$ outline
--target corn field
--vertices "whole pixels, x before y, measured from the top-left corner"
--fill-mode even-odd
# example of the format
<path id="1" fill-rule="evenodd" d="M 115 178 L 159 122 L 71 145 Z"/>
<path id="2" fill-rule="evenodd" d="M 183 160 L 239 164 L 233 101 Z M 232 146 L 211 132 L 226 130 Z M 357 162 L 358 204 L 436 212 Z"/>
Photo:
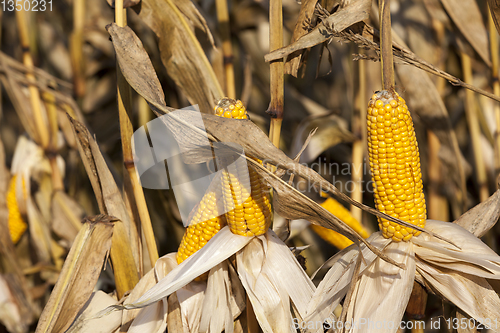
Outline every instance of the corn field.
<path id="1" fill-rule="evenodd" d="M 500 230 L 495 226 L 500 216 L 500 95 L 499 62 L 500 2 L 467 0 L 214 0 L 1 0 L 0 9 L 0 332 L 134 333 L 429 332 L 500 332 Z"/>

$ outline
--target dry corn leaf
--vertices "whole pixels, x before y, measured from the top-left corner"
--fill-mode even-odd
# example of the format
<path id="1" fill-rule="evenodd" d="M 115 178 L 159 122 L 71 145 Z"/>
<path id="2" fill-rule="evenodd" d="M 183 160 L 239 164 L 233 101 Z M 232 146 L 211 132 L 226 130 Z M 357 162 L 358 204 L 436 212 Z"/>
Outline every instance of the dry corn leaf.
<path id="1" fill-rule="evenodd" d="M 351 142 L 356 140 L 356 138 L 348 129 L 347 121 L 340 117 L 334 114 L 327 114 L 329 115 L 310 116 L 304 119 L 299 125 L 296 131 L 292 144 L 291 155 L 294 156 L 300 151 L 311 130 L 317 129 L 315 135 L 311 137 L 309 144 L 305 148 L 300 158 L 300 161 L 308 163 L 316 159 L 324 151 L 342 142 Z"/>
<path id="2" fill-rule="evenodd" d="M 111 246 L 111 240 L 113 232 L 113 226 L 112 219 L 106 216 L 100 215 L 91 221 L 87 221 L 79 232 L 67 257 L 59 278 L 43 311 L 35 333 L 46 332 L 61 332 L 67 329 L 75 318 L 78 312 L 87 301 L 93 290 L 101 271 L 103 265 Z"/>
<path id="3" fill-rule="evenodd" d="M 132 302 L 136 300 L 145 292 L 152 287 L 157 283 L 155 276 L 155 270 L 151 269 L 149 272 L 144 275 L 127 297 L 127 302 Z M 134 310 L 123 311 L 122 315 L 121 326 L 121 330 L 127 331 L 133 321 L 137 316 L 141 310 L 134 309 Z M 162 260 L 164 258 L 160 258 L 158 261 Z M 98 310 L 102 310 L 104 308 Z"/>
<path id="4" fill-rule="evenodd" d="M 485 201 L 470 209 L 454 222 L 478 237 L 482 237 L 498 222 L 500 215 L 500 190 L 498 190 Z"/>
<path id="5" fill-rule="evenodd" d="M 129 333 L 141 333 L 145 332 L 152 333 L 164 333 L 167 325 L 168 305 L 168 300 L 165 298 L 140 310 L 138 314 L 127 331 Z"/>
<path id="6" fill-rule="evenodd" d="M 193 281 L 170 296 L 169 297 L 169 302 L 176 301 L 179 307 L 178 319 L 173 319 L 180 322 L 180 328 L 179 332 L 190 333 L 191 331 L 200 332 L 200 326 L 204 304 L 205 294 L 208 282 L 195 282 Z M 177 317 L 175 308 L 174 307 L 173 312 L 169 313 L 168 324 L 170 327 L 170 319 L 173 317 Z M 218 315 L 211 309 L 207 311 L 205 316 L 210 321 L 211 314 Z"/>
<path id="7" fill-rule="evenodd" d="M 491 66 L 491 60 L 489 50 L 489 45 L 487 31 L 482 19 L 482 15 L 476 0 L 441 0 L 444 7 L 454 23 L 470 44 L 488 66 Z"/>
<path id="8" fill-rule="evenodd" d="M 396 328 L 384 325 L 383 329 L 372 329 L 371 332 L 396 332 L 397 328 L 394 324 L 399 322 L 403 315 L 412 291 L 408 286 L 413 284 L 415 273 L 415 266 L 414 253 L 410 242 L 392 242 L 385 248 L 384 252 L 393 256 L 394 259 L 405 264 L 406 270 L 400 270 L 393 266 L 387 265 L 387 263 L 377 260 L 364 271 L 355 285 L 352 298 L 349 302 L 346 310 L 347 314 L 347 318 L 354 318 L 355 322 L 359 322 L 359 318 L 368 318 L 375 323 L 392 323 Z"/>
<path id="9" fill-rule="evenodd" d="M 131 311 L 135 317 L 126 331 L 130 333 L 140 333 L 144 332 L 159 333 L 163 333 L 167 324 L 168 310 L 168 300 L 165 298 L 146 307 L 139 310 L 133 310 Z M 170 253 L 158 259 L 154 267 L 136 286 L 127 299 L 127 303 L 135 301 L 143 295 L 148 290 L 161 280 L 177 266 L 177 262 L 175 258 L 175 253 Z M 130 312 L 125 310 L 124 316 L 130 317 L 126 312 Z M 140 282 L 146 280 L 144 284 Z"/>
<path id="10" fill-rule="evenodd" d="M 93 292 L 85 304 L 81 309 L 76 319 L 75 320 L 65 333 L 109 333 L 113 332 L 120 327 L 121 312 L 119 311 L 113 313 L 106 317 L 98 318 L 93 318 L 96 313 L 106 307 L 117 304 L 117 302 L 114 298 L 108 295 L 99 289 L 99 291 Z"/>
<path id="11" fill-rule="evenodd" d="M 153 101 L 159 104 L 155 107 L 161 109 L 165 104 L 165 97 L 159 81 L 150 59 L 144 49 L 141 41 L 129 27 L 118 27 L 115 23 L 106 27 L 111 36 L 115 50 L 117 53 L 117 60 L 123 74 L 133 89 L 141 91 L 145 95 L 141 95 L 149 102 Z"/>
<path id="12" fill-rule="evenodd" d="M 318 1 L 316 0 L 304 0 L 301 4 L 301 8 L 298 16 L 290 43 L 297 41 L 301 37 L 310 31 L 311 26 L 313 18 L 314 10 Z M 301 64 L 301 60 L 303 55 L 303 51 L 296 51 L 289 56 L 285 64 L 285 74 L 290 74 L 297 77 L 299 68 Z"/>
<path id="13" fill-rule="evenodd" d="M 498 33 L 499 32 L 500 34 L 500 1 L 498 0 L 488 0 L 488 4 L 490 11 L 490 15 L 491 13 L 496 28 Z"/>
<path id="14" fill-rule="evenodd" d="M 86 169 L 97 199 L 101 213 L 116 217 L 121 221 L 115 224 L 113 236 L 113 243 L 111 251 L 111 257 L 113 264 L 114 276 L 118 294 L 120 298 L 129 290 L 132 290 L 139 280 L 137 266 L 139 262 L 137 251 L 132 251 L 138 247 L 133 241 L 137 232 L 131 221 L 121 194 L 95 140 L 91 138 L 89 131 L 85 126 L 73 118 L 69 117 L 78 143 L 80 154 Z"/>
<path id="15" fill-rule="evenodd" d="M 139 15 L 144 22 L 155 32 L 159 39 L 159 45 L 162 61 L 170 76 L 192 104 L 198 104 L 203 113 L 213 113 L 213 103 L 224 96 L 222 89 L 210 64 L 194 32 L 194 28 L 202 29 L 212 41 L 212 37 L 204 19 L 200 14 L 194 4 L 190 1 L 166 0 L 142 0 Z M 126 66 L 135 66 L 138 64 L 130 63 Z M 124 63 L 119 63 L 123 72 Z M 108 30 L 114 28 L 108 26 Z"/>
<path id="16" fill-rule="evenodd" d="M 425 282 L 426 287 L 448 300 L 476 319 L 481 318 L 485 319 L 489 318 L 493 324 L 492 327 L 494 332 L 498 332 L 498 328 L 495 328 L 494 324 L 497 320 L 500 303 L 498 296 L 485 278 L 467 274 L 462 272 L 444 270 L 421 262 L 417 264 L 417 272 L 421 274 Z"/>
<path id="17" fill-rule="evenodd" d="M 319 308 L 324 308 L 328 309 L 328 313 L 332 313 L 339 304 L 342 299 L 341 294 L 345 293 L 345 288 L 348 288 L 354 276 L 354 272 L 351 268 L 355 263 L 357 255 L 360 250 L 353 245 L 339 252 L 334 256 L 327 260 L 312 276 L 313 280 L 320 270 L 329 269 L 317 288 L 316 292 L 308 306 L 308 313 L 312 314 Z M 366 246 L 361 245 L 361 253 L 363 257 L 363 261 L 360 268 L 363 270 L 371 264 L 376 257 Z M 378 248 L 383 249 L 390 241 L 379 239 L 374 243 L 372 240 L 377 236 L 372 236 L 367 240 Z M 339 260 L 341 258 L 344 260 Z"/>
<path id="18" fill-rule="evenodd" d="M 167 320 L 169 329 L 175 332 L 184 332 L 180 306 L 177 295 L 178 294 L 174 293 L 168 297 L 168 311 Z M 190 332 L 185 332 L 188 333 Z"/>
<path id="19" fill-rule="evenodd" d="M 47 223 L 42 216 L 32 199 L 29 196 L 27 202 L 27 212 L 29 228 L 30 232 L 29 232 L 31 243 L 35 250 L 36 256 L 39 262 L 41 262 L 48 265 L 51 261 L 52 255 L 50 242 L 51 238 L 50 229 Z"/>
<path id="20" fill-rule="evenodd" d="M 369 18 L 371 4 L 371 0 L 360 0 L 358 1 L 350 1 L 347 5 L 325 19 L 310 32 L 300 37 L 289 45 L 271 53 L 273 56 L 280 54 L 272 59 L 266 55 L 265 59 L 268 61 L 279 59 L 284 57 L 301 50 L 309 48 L 329 40 L 331 32 L 339 33 L 351 25 Z M 295 76 L 297 75 L 298 66 L 294 64 L 291 74 Z M 296 59 L 295 54 L 293 59 Z"/>
<path id="21" fill-rule="evenodd" d="M 75 238 L 82 226 L 80 221 L 84 216 L 84 212 L 81 206 L 64 192 L 60 191 L 56 191 L 53 196 L 52 201 L 52 231 L 60 237 L 71 243 Z"/>
<path id="22" fill-rule="evenodd" d="M 27 131 L 30 137 L 36 139 L 37 135 L 36 126 L 32 115 L 32 111 L 29 103 L 24 102 L 30 98 L 22 91 L 25 91 L 16 79 L 13 70 L 6 63 L 5 57 L 0 53 L 0 67 L 2 70 L 0 75 L 0 79 L 20 119 L 24 129 Z"/>
<path id="23" fill-rule="evenodd" d="M 160 279 L 170 272 L 177 264 L 175 257 L 175 253 L 170 253 L 158 259 L 154 268 L 144 275 L 127 297 L 126 299 L 127 303 L 134 302 L 138 299 L 148 290 L 155 285 L 158 281 Z M 121 331 L 127 331 L 141 311 L 137 309 L 124 311 L 122 317 L 122 322 Z"/>
<path id="24" fill-rule="evenodd" d="M 266 274 L 261 274 L 266 262 L 266 250 L 268 250 L 263 239 L 255 238 L 246 246 L 245 251 L 239 251 L 236 256 L 237 266 L 241 281 L 248 293 L 248 297 L 251 301 L 253 310 L 263 332 L 278 332 L 280 333 L 289 332 L 292 325 L 292 319 L 290 313 L 290 300 L 283 288 L 276 289 Z"/>
<path id="25" fill-rule="evenodd" d="M 31 306 L 25 295 L 25 286 L 20 285 L 24 280 L 18 280 L 14 274 L 0 274 L 0 323 L 6 327 L 8 332 L 28 332 L 29 327 L 35 319 Z"/>
<path id="26" fill-rule="evenodd" d="M 203 300 L 200 309 L 201 315 L 199 331 L 221 332 L 225 329 L 227 333 L 233 332 L 233 322 L 241 313 L 245 307 L 245 295 L 243 287 L 240 280 L 236 274 L 231 274 L 232 266 L 228 264 L 226 260 L 210 270 L 209 276 Z M 189 315 L 184 317 L 189 319 Z"/>

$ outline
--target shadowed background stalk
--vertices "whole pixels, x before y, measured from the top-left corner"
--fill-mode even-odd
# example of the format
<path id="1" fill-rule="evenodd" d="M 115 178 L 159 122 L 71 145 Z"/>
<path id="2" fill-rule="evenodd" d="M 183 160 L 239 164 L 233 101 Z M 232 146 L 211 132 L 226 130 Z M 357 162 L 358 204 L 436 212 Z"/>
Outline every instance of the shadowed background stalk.
<path id="1" fill-rule="evenodd" d="M 284 64 L 283 59 L 270 62 L 270 87 L 271 99 L 268 111 L 267 112 L 271 117 L 271 123 L 269 133 L 270 140 L 278 149 L 280 145 L 280 137 L 284 108 Z M 271 52 L 282 47 L 283 45 L 283 19 L 282 0 L 276 0 L 269 3 L 269 14 L 270 30 L 269 43 Z"/>
<path id="2" fill-rule="evenodd" d="M 222 48 L 224 68 L 225 80 L 225 86 L 226 96 L 230 98 L 236 98 L 234 68 L 234 60 L 231 39 L 230 23 L 229 18 L 228 4 L 228 0 L 216 0 L 217 17 L 219 25 L 219 30 L 221 35 L 222 41 Z"/>

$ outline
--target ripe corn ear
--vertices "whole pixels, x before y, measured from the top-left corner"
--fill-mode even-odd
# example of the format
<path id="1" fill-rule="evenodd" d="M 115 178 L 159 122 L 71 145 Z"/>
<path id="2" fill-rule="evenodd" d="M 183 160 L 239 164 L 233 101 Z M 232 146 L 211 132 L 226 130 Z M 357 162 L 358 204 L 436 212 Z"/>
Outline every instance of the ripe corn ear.
<path id="1" fill-rule="evenodd" d="M 11 178 L 10 182 L 6 200 L 7 201 L 8 215 L 8 226 L 11 239 L 14 244 L 18 242 L 27 229 L 27 224 L 22 217 L 19 208 L 16 197 L 16 183 L 17 175 L 15 175 Z M 25 198 L 27 195 L 25 187 L 24 179 L 22 179 L 23 194 Z"/>
<path id="2" fill-rule="evenodd" d="M 358 222 L 344 206 L 332 197 L 329 197 L 320 205 L 348 225 L 361 235 L 364 238 L 368 238 L 370 234 L 362 225 L 359 221 Z M 335 231 L 315 224 L 310 224 L 311 229 L 327 242 L 341 250 L 353 243 L 351 240 Z"/>
<path id="3" fill-rule="evenodd" d="M 220 229 L 226 225 L 225 217 L 218 212 L 218 200 L 221 200 L 220 183 L 220 177 L 216 177 L 211 183 L 209 188 L 201 200 L 191 213 L 189 217 L 189 225 L 182 239 L 176 255 L 178 265 L 204 246 Z"/>
<path id="4" fill-rule="evenodd" d="M 371 172 L 374 185 L 376 206 L 378 210 L 392 216 L 423 228 L 426 220 L 426 209 L 421 174 L 419 152 L 411 116 L 404 100 L 396 92 L 381 91 L 375 93 L 369 102 L 367 114 L 368 148 Z M 391 238 L 395 241 L 408 241 L 413 235 L 417 236 L 421 233 L 411 228 L 406 228 L 395 223 L 379 218 L 379 227 L 385 238 Z"/>
<path id="5" fill-rule="evenodd" d="M 271 210 L 268 189 L 257 173 L 248 167 L 249 174 L 250 194 L 246 200 L 241 203 L 238 198 L 246 197 L 244 188 L 240 183 L 245 176 L 238 174 L 238 170 L 242 170 L 247 167 L 243 160 L 237 160 L 235 165 L 230 168 L 231 172 L 226 169 L 222 170 L 221 177 L 216 177 L 198 205 L 193 210 L 189 218 L 189 224 L 178 249 L 176 258 L 178 265 L 200 249 L 227 223 L 233 233 L 248 236 L 259 235 L 265 233 L 271 222 Z M 237 101 L 224 97 L 215 108 L 215 113 L 223 117 L 237 119 L 248 119 L 248 115 L 241 101 Z M 224 200 L 225 214 L 220 214 L 220 200 Z M 224 189 L 223 194 L 220 187 Z"/>
<path id="6" fill-rule="evenodd" d="M 222 192 L 227 213 L 226 218 L 227 223 L 233 233 L 244 236 L 257 236 L 265 233 L 270 226 L 272 219 L 272 213 L 268 187 L 258 173 L 246 165 L 246 161 L 242 159 L 230 160 L 223 161 L 222 178 Z M 224 97 L 215 108 L 216 114 L 227 118 L 240 119 L 249 119 L 242 102 Z M 262 164 L 261 160 L 255 160 Z M 246 172 L 248 169 L 248 177 Z"/>

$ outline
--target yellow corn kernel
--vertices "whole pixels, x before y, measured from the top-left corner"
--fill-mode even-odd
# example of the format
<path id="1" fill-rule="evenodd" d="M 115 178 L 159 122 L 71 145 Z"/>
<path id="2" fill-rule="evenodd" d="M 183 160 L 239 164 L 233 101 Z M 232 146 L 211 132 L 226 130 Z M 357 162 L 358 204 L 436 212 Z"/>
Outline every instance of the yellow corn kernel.
<path id="1" fill-rule="evenodd" d="M 394 92 L 381 91 L 374 94 L 369 102 L 367 115 L 368 129 L 369 160 L 374 184 L 376 206 L 379 211 L 421 227 L 425 227 L 426 215 L 426 209 L 421 174 L 419 152 L 411 116 L 404 99 Z M 418 236 L 418 231 L 400 226 L 395 223 L 379 218 L 379 226 L 385 238 L 391 238 L 395 241 L 408 241 L 413 235 Z"/>
<path id="2" fill-rule="evenodd" d="M 223 194 L 225 206 L 227 223 L 233 233 L 245 236 L 257 236 L 265 233 L 270 226 L 272 221 L 272 213 L 268 187 L 259 174 L 249 167 L 245 166 L 245 161 L 240 158 L 235 161 L 224 161 L 223 165 L 233 164 L 231 168 L 225 167 L 222 171 L 223 177 Z M 248 119 L 247 112 L 241 101 L 227 98 L 223 98 L 215 108 L 216 114 L 227 118 L 240 119 Z M 249 179 L 245 179 L 246 173 L 242 170 L 248 170 Z M 246 189 L 242 184 L 248 184 L 249 181 L 250 189 Z M 246 197 L 245 201 L 242 200 Z"/>
<path id="3" fill-rule="evenodd" d="M 8 226 L 11 239 L 14 244 L 18 242 L 27 229 L 27 223 L 23 219 L 20 212 L 17 201 L 16 196 L 16 181 L 17 175 L 15 175 L 11 178 L 10 182 L 6 201 L 7 201 L 8 215 Z M 26 199 L 27 195 L 24 180 L 22 179 L 23 195 Z"/>
<path id="4" fill-rule="evenodd" d="M 257 236 L 265 233 L 270 226 L 272 219 L 271 205 L 269 197 L 269 189 L 263 181 L 258 173 L 251 168 L 247 167 L 244 160 L 239 159 L 234 162 L 235 167 L 230 170 L 226 169 L 222 169 L 223 189 L 223 196 L 227 211 L 226 216 L 227 223 L 233 233 L 244 236 Z M 244 179 L 245 175 L 238 171 L 245 170 L 246 167 L 248 171 L 249 179 Z M 250 185 L 250 189 L 246 189 L 241 183 L 246 183 Z M 247 190 L 251 191 L 248 194 Z"/>
<path id="5" fill-rule="evenodd" d="M 214 109 L 217 116 L 221 116 L 226 118 L 239 119 L 248 119 L 248 115 L 245 108 L 240 100 L 236 100 L 228 98 L 222 98 L 217 104 Z"/>
<path id="6" fill-rule="evenodd" d="M 370 234 L 350 213 L 344 206 L 334 199 L 329 196 L 321 205 L 321 206 L 340 219 L 340 220 L 348 225 L 361 235 L 364 238 L 368 238 Z M 341 250 L 348 246 L 354 243 L 346 237 L 333 230 L 317 225 L 311 224 L 311 229 L 315 232 L 323 239 L 334 246 Z"/>
<path id="7" fill-rule="evenodd" d="M 201 200 L 191 213 L 189 219 L 189 225 L 182 239 L 176 255 L 177 263 L 179 264 L 200 249 L 226 224 L 224 215 L 219 215 L 217 207 L 217 200 L 220 200 L 221 194 L 215 189 L 220 187 L 220 185 L 213 182 Z M 219 183 L 221 181 L 216 177 L 215 182 Z"/>

